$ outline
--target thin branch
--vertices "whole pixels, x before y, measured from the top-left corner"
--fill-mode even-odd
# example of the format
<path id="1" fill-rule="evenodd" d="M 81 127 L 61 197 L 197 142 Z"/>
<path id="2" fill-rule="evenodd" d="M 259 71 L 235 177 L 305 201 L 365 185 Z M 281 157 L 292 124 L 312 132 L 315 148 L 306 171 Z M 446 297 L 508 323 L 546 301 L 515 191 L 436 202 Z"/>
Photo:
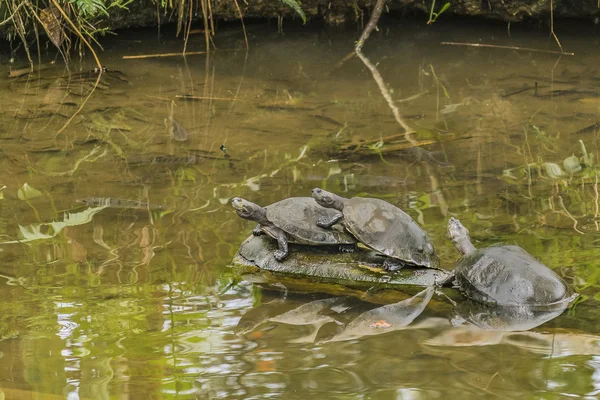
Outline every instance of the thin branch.
<path id="1" fill-rule="evenodd" d="M 558 45 L 562 53 L 564 53 L 562 46 L 559 40 L 554 31 L 554 27 L 553 10 L 553 0 L 550 0 L 550 6 L 551 26 L 551 33 Z"/>
<path id="2" fill-rule="evenodd" d="M 50 0 L 62 15 L 71 27 L 90 50 L 96 62 L 99 71 L 98 76 L 95 82 L 93 87 L 88 95 L 82 102 L 80 106 L 66 122 L 57 133 L 57 135 L 61 134 L 66 128 L 81 111 L 87 102 L 94 92 L 96 88 L 99 83 L 103 73 L 103 69 L 100 61 L 96 53 L 93 48 L 65 12 L 59 5 L 56 0 Z"/>
<path id="3" fill-rule="evenodd" d="M 182 56 L 182 53 L 160 53 L 158 54 L 134 55 L 132 56 L 123 56 L 122 59 L 141 59 L 150 58 L 167 57 L 171 57 Z M 208 52 L 204 51 L 199 51 L 197 52 L 186 52 L 185 55 L 187 56 L 192 55 L 196 55 L 205 54 Z"/>
<path id="4" fill-rule="evenodd" d="M 330 73 L 330 74 L 342 66 L 346 62 L 355 56 L 357 51 L 360 51 L 373 30 L 376 29 L 377 24 L 385 5 L 385 0 L 377 0 L 376 4 L 367 25 L 363 31 L 358 41 L 356 42 L 354 51 L 350 52 L 339 61 L 335 65 Z"/>
<path id="5" fill-rule="evenodd" d="M 446 45 L 464 46 L 473 47 L 481 47 L 503 49 L 507 49 L 511 50 L 524 51 L 537 52 L 551 54 L 557 54 L 573 56 L 575 55 L 574 53 L 559 51 L 555 51 L 539 49 L 530 48 L 513 46 L 506 46 L 485 44 L 475 43 L 451 42 L 442 42 L 439 44 Z"/>
<path id="6" fill-rule="evenodd" d="M 247 101 L 235 98 L 212 97 L 201 96 L 185 95 L 176 95 L 175 98 L 183 100 L 211 100 L 232 101 Z"/>
<path id="7" fill-rule="evenodd" d="M 359 52 L 362 48 L 364 44 L 369 37 L 371 33 L 376 27 L 385 5 L 385 0 L 377 0 L 369 21 L 367 25 L 355 46 L 355 51 Z"/>
<path id="8" fill-rule="evenodd" d="M 185 38 L 184 42 L 183 55 L 186 55 L 187 45 L 190 34 L 192 22 L 193 14 L 193 0 L 190 0 L 189 11 L 189 20 L 186 29 Z"/>
<path id="9" fill-rule="evenodd" d="M 415 131 L 405 123 L 402 118 L 399 111 L 398 107 L 395 105 L 391 95 L 382 77 L 376 67 L 371 63 L 367 57 L 363 55 L 360 49 L 356 49 L 356 54 L 372 73 L 373 77 L 377 84 L 383 96 L 384 97 L 393 113 L 396 120 L 400 125 L 404 129 L 405 133 L 412 133 Z"/>
<path id="10" fill-rule="evenodd" d="M 0 27 L 4 25 L 13 20 L 14 15 L 19 11 L 19 9 L 27 4 L 27 2 L 22 2 L 20 5 L 15 8 L 13 12 L 8 18 L 1 22 L 0 23 Z"/>
<path id="11" fill-rule="evenodd" d="M 208 18 L 207 12 L 208 12 L 207 0 L 200 0 L 201 7 L 203 16 L 203 25 L 205 32 L 206 52 L 210 52 L 210 32 Z"/>
<path id="12" fill-rule="evenodd" d="M 242 12 L 237 1 L 238 0 L 234 0 L 234 2 L 239 13 L 242 26 L 246 45 L 246 49 L 250 48 L 249 47 L 249 43 L 248 40 L 245 26 Z"/>

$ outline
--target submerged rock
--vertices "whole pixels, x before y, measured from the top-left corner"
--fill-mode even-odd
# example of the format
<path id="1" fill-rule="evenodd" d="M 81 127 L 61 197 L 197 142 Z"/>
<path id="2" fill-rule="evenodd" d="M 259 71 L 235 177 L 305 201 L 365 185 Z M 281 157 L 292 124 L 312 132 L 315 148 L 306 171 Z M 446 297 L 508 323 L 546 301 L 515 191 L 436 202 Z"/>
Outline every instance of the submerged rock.
<path id="1" fill-rule="evenodd" d="M 338 253 L 336 245 L 331 248 L 326 246 L 314 247 L 295 245 L 287 259 L 278 262 L 272 254 L 277 248 L 277 243 L 269 237 L 261 236 L 250 236 L 242 245 L 233 262 L 235 266 L 249 268 L 250 272 L 258 273 L 263 272 L 274 273 L 278 276 L 273 278 L 272 274 L 267 275 L 266 280 L 276 280 L 280 277 L 292 277 L 296 281 L 308 280 L 312 282 L 319 282 L 332 283 L 352 287 L 370 287 L 377 283 L 383 287 L 406 286 L 424 287 L 431 286 L 448 275 L 446 271 L 428 268 L 419 268 L 407 267 L 396 273 L 386 273 L 383 268 L 384 257 L 375 252 L 359 249 L 353 253 Z"/>

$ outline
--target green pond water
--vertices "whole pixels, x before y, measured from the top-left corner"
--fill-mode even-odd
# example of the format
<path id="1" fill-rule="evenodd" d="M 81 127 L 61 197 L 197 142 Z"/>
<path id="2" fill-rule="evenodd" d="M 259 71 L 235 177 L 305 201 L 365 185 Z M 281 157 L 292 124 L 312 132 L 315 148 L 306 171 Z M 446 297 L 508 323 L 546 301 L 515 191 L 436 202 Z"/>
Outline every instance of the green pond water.
<path id="1" fill-rule="evenodd" d="M 600 65 L 595 28 L 561 23 L 557 28 L 563 47 L 576 56 L 444 45 L 440 41 L 483 43 L 556 50 L 546 28 L 512 26 L 443 21 L 427 27 L 424 20 L 382 24 L 363 50 L 378 68 L 404 120 L 416 133 L 406 137 L 368 69 L 355 57 L 336 69 L 336 63 L 351 49 L 360 29 L 325 31 L 316 28 L 284 26 L 284 35 L 277 33 L 277 24 L 248 26 L 250 50 L 245 52 L 243 35 L 238 25 L 220 29 L 214 40 L 218 50 L 211 55 L 123 60 L 122 56 L 180 51 L 184 43 L 169 32 L 159 39 L 154 31 L 124 32 L 106 39 L 102 62 L 110 70 L 88 98 L 94 79 L 92 59 L 73 60 L 69 77 L 60 61 L 37 74 L 8 79 L 10 52 L 0 55 L 0 161 L 2 168 L 0 213 L 0 386 L 5 399 L 213 399 L 426 399 L 498 397 L 528 399 L 597 398 L 600 388 L 600 355 L 599 290 L 600 214 L 598 136 Z M 292 196 L 307 196 L 317 186 L 348 196 L 380 197 L 406 210 L 428 233 L 446 269 L 451 269 L 459 255 L 445 236 L 448 217 L 458 217 L 470 230 L 477 247 L 503 242 L 520 245 L 563 277 L 581 295 L 576 305 L 555 319 L 526 332 L 483 330 L 470 325 L 451 326 L 456 310 L 438 293 L 409 326 L 377 335 L 360 333 L 347 340 L 332 340 L 358 316 L 381 305 L 405 300 L 411 295 L 391 290 L 345 290 L 341 287 L 305 284 L 304 293 L 246 281 L 230 262 L 255 224 L 238 218 L 228 202 L 236 195 L 264 205 Z M 136 200 L 135 207 L 122 207 L 124 203 L 77 202 L 90 197 Z M 187 50 L 204 51 L 204 36 L 192 35 Z M 574 154 L 583 168 L 566 171 L 563 161 Z M 273 318 L 292 310 L 302 310 L 305 318 Z M 42 63 L 46 65 L 56 55 L 43 49 Z M 349 295 L 335 304 L 326 302 L 334 295 Z M 13 67 L 27 63 L 20 53 Z"/>

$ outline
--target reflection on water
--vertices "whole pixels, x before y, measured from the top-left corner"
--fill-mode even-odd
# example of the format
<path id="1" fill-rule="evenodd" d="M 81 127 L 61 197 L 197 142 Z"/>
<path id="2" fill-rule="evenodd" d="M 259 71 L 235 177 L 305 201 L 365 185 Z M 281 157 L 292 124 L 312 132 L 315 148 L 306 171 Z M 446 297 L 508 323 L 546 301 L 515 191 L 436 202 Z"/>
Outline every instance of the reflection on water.
<path id="1" fill-rule="evenodd" d="M 513 28 L 509 39 L 504 26 L 464 29 L 449 22 L 431 27 L 406 22 L 382 27 L 363 49 L 388 83 L 405 121 L 417 132 L 407 141 L 368 71 L 356 59 L 332 70 L 353 44 L 354 32 L 287 31 L 282 37 L 266 26 L 250 26 L 251 52 L 244 52 L 241 31 L 227 28 L 214 38 L 219 51 L 209 57 L 121 60 L 123 55 L 171 51 L 182 43 L 127 32 L 107 42 L 103 62 L 108 68 L 95 92 L 88 97 L 97 76 L 90 64 L 70 76 L 59 65 L 48 65 L 40 74 L 0 79 L 0 162 L 4 171 L 0 213 L 0 316 L 0 377 L 6 398 L 37 395 L 76 398 L 305 398 L 414 398 L 479 397 L 482 393 L 509 397 L 598 395 L 597 305 L 600 270 L 596 257 L 599 229 L 597 60 L 588 32 L 565 27 L 560 41 L 575 57 L 500 50 L 440 46 L 441 39 L 546 48 L 547 35 Z M 467 221 L 477 247 L 503 242 L 518 244 L 550 266 L 582 293 L 583 303 L 526 333 L 483 330 L 471 324 L 451 327 L 452 309 L 443 297 L 434 295 L 423 312 L 401 293 L 352 293 L 339 299 L 328 293 L 273 293 L 242 280 L 228 264 L 254 225 L 237 217 L 227 202 L 236 195 L 265 205 L 289 196 L 308 196 L 315 185 L 348 196 L 361 195 L 382 198 L 402 207 L 428 231 L 445 268 L 451 268 L 458 254 L 444 236 L 449 215 Z M 364 326 L 348 340 L 332 340 L 360 316 L 377 315 L 365 329 L 385 334 L 366 335 Z M 402 330 L 373 310 L 385 305 L 400 305 L 392 315 L 408 323 Z M 204 38 L 192 38 L 187 48 L 202 48 Z M 525 315 L 521 329 L 532 328 L 532 316 Z"/>

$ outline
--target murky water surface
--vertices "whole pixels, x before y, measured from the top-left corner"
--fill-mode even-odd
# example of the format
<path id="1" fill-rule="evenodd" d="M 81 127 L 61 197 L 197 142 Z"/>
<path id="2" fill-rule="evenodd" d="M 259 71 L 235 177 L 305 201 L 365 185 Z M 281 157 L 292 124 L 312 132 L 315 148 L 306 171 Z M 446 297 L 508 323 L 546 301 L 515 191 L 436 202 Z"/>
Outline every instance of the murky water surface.
<path id="1" fill-rule="evenodd" d="M 56 65 L 34 75 L 8 79 L 8 55 L 0 60 L 0 160 L 2 168 L 0 271 L 0 385 L 7 398 L 228 398 L 367 398 L 372 399 L 477 398 L 482 395 L 520 398 L 596 397 L 600 386 L 600 332 L 598 302 L 600 220 L 598 178 L 599 60 L 594 33 L 566 27 L 560 33 L 563 46 L 576 56 L 440 45 L 441 40 L 555 49 L 545 30 L 520 31 L 513 25 L 509 37 L 505 26 L 479 26 L 441 21 L 429 28 L 422 23 L 387 24 L 367 42 L 365 53 L 379 69 L 404 120 L 416 133 L 407 139 L 367 68 L 356 58 L 335 69 L 336 63 L 349 51 L 358 32 L 324 32 L 299 27 L 277 35 L 276 26 L 249 26 L 251 50 L 246 54 L 240 29 L 222 29 L 214 40 L 219 50 L 209 58 L 204 55 L 123 60 L 121 56 L 177 51 L 182 41 L 157 38 L 155 33 L 120 34 L 107 43 L 101 60 L 109 69 L 94 94 L 87 96 L 96 79 L 91 61 L 72 65 L 72 76 Z M 449 324 L 457 311 L 439 294 L 408 327 L 380 335 L 358 333 L 350 340 L 331 340 L 365 311 L 409 297 L 394 291 L 348 292 L 336 309 L 327 301 L 339 287 L 285 295 L 275 284 L 267 288 L 243 280 L 229 263 L 255 224 L 237 218 L 228 201 L 238 195 L 264 205 L 291 196 L 308 196 L 315 185 L 349 196 L 381 197 L 403 208 L 427 230 L 446 268 L 452 268 L 459 254 L 444 236 L 448 217 L 461 218 L 479 247 L 501 242 L 519 244 L 547 264 L 582 294 L 579 304 L 551 321 L 527 332 L 503 332 Z M 203 50 L 203 36 L 192 36 L 187 48 L 192 51 Z"/>

